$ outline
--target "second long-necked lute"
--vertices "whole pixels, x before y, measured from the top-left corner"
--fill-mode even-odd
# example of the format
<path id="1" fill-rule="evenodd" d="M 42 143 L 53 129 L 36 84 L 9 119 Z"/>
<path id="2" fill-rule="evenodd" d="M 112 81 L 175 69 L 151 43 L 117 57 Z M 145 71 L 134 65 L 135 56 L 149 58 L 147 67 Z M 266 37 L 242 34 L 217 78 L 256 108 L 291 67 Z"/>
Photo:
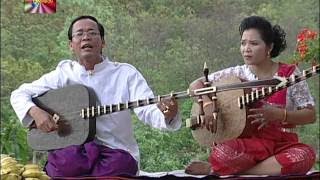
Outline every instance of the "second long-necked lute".
<path id="1" fill-rule="evenodd" d="M 320 65 L 316 65 L 311 68 L 303 71 L 300 75 L 293 75 L 288 78 L 280 77 L 275 78 L 281 82 L 274 86 L 268 86 L 256 88 L 252 92 L 250 87 L 250 93 L 246 93 L 244 89 L 240 89 L 235 88 L 230 90 L 217 92 L 217 104 L 219 109 L 219 113 L 217 121 L 217 131 L 213 133 L 209 131 L 205 128 L 200 128 L 199 105 L 196 103 L 193 104 L 191 112 L 191 118 L 187 120 L 187 127 L 191 127 L 193 136 L 199 144 L 209 147 L 214 143 L 220 143 L 232 139 L 239 137 L 246 133 L 246 129 L 250 129 L 250 124 L 247 120 L 247 110 L 245 107 L 252 104 L 281 90 L 291 86 L 297 83 L 319 74 L 320 72 Z M 219 87 L 231 84 L 236 84 L 241 83 L 240 79 L 234 76 L 222 79 L 221 79 L 221 80 L 211 85 L 214 87 Z"/>

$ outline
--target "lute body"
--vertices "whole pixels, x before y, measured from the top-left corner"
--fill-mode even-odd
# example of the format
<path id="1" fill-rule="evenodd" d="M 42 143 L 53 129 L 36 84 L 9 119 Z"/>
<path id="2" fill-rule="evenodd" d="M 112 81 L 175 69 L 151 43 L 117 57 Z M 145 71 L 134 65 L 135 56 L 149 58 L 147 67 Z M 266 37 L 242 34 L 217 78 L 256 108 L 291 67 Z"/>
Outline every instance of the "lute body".
<path id="1" fill-rule="evenodd" d="M 212 133 L 205 128 L 200 128 L 199 115 L 199 105 L 196 103 L 193 104 L 191 112 L 191 118 L 187 122 L 187 127 L 190 127 L 192 130 L 192 134 L 195 139 L 199 144 L 204 146 L 211 147 L 213 143 L 221 143 L 225 141 L 240 137 L 245 137 L 250 136 L 250 134 L 256 127 L 250 124 L 250 123 L 247 119 L 247 113 L 248 107 L 259 100 L 264 98 L 270 96 L 279 91 L 316 75 L 320 74 L 320 65 L 317 65 L 307 70 L 303 70 L 302 74 L 298 76 L 297 75 L 293 75 L 288 78 L 278 77 L 282 80 L 278 85 L 274 86 L 269 86 L 261 87 L 255 90 L 247 89 L 246 88 L 240 89 L 234 89 L 218 92 L 217 93 L 217 101 L 218 105 L 219 113 L 217 121 L 217 129 L 216 133 Z M 231 84 L 237 84 L 241 82 L 239 78 L 233 76 L 225 78 L 211 85 L 219 87 Z"/>
<path id="2" fill-rule="evenodd" d="M 96 105 L 96 97 L 94 91 L 82 85 L 72 85 L 59 89 L 51 90 L 40 96 L 36 98 L 33 98 L 33 102 L 38 106 L 51 114 L 58 114 L 60 118 L 58 123 L 58 131 L 53 131 L 49 133 L 42 132 L 41 130 L 35 128 L 31 128 L 28 133 L 27 137 L 28 143 L 34 150 L 51 150 L 63 148 L 72 145 L 79 145 L 91 140 L 94 138 L 96 130 L 96 120 L 94 116 L 87 119 L 82 118 L 79 114 L 79 110 L 85 107 L 91 107 Z"/>

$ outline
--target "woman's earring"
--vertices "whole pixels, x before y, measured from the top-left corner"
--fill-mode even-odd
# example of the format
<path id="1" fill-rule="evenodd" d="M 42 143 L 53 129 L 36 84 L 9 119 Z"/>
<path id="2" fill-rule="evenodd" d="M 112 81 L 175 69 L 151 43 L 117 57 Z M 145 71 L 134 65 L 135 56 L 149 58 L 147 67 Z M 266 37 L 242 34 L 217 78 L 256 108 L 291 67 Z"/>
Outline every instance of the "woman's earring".
<path id="1" fill-rule="evenodd" d="M 268 51 L 267 56 L 267 57 L 271 57 L 270 56 L 271 51 Z"/>

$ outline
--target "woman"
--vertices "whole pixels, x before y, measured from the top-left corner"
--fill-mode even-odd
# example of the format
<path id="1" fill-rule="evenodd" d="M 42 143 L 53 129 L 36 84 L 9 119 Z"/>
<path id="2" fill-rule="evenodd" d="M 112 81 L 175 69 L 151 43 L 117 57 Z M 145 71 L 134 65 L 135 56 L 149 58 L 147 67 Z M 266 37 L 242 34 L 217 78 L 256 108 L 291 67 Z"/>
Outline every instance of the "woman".
<path id="1" fill-rule="evenodd" d="M 214 173 L 219 175 L 240 174 L 254 174 L 259 175 L 263 174 L 272 175 L 296 174 L 305 173 L 312 168 L 315 161 L 315 151 L 309 146 L 299 142 L 297 135 L 294 131 L 295 126 L 314 122 L 316 118 L 313 98 L 310 93 L 306 82 L 301 82 L 278 92 L 260 102 L 255 104 L 249 111 L 247 118 L 255 128 L 254 132 L 250 136 L 243 138 L 238 138 L 227 141 L 212 147 L 212 151 L 209 160 L 210 163 L 198 161 L 190 163 L 186 169 L 186 173 L 193 174 L 207 174 Z M 214 73 L 208 76 L 209 81 L 213 82 L 227 76 L 234 75 L 247 81 L 269 79 L 276 75 L 287 77 L 294 74 L 299 74 L 300 72 L 296 66 L 275 62 L 271 59 L 276 57 L 286 48 L 285 33 L 278 25 L 273 26 L 265 18 L 257 16 L 251 16 L 243 20 L 240 25 L 239 30 L 241 37 L 241 42 L 240 49 L 245 65 L 228 68 Z M 204 121 L 204 127 L 209 127 L 208 130 L 212 131 L 212 106 L 211 100 L 206 95 L 203 99 L 203 106 L 206 117 L 211 116 Z M 198 79 L 190 85 L 190 90 L 204 87 L 203 79 Z"/>

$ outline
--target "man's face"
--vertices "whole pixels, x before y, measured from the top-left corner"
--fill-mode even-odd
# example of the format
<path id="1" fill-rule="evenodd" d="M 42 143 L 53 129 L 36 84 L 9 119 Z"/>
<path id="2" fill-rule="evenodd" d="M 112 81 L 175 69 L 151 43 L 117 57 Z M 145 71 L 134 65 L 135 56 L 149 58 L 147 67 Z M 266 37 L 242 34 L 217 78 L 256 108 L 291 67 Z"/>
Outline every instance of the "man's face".
<path id="1" fill-rule="evenodd" d="M 97 23 L 93 21 L 90 19 L 83 19 L 79 20 L 73 24 L 72 33 L 72 38 L 70 42 L 69 40 L 69 46 L 79 60 L 83 60 L 94 57 L 100 57 L 102 49 L 105 45 L 104 41 L 101 37 L 99 32 Z"/>

